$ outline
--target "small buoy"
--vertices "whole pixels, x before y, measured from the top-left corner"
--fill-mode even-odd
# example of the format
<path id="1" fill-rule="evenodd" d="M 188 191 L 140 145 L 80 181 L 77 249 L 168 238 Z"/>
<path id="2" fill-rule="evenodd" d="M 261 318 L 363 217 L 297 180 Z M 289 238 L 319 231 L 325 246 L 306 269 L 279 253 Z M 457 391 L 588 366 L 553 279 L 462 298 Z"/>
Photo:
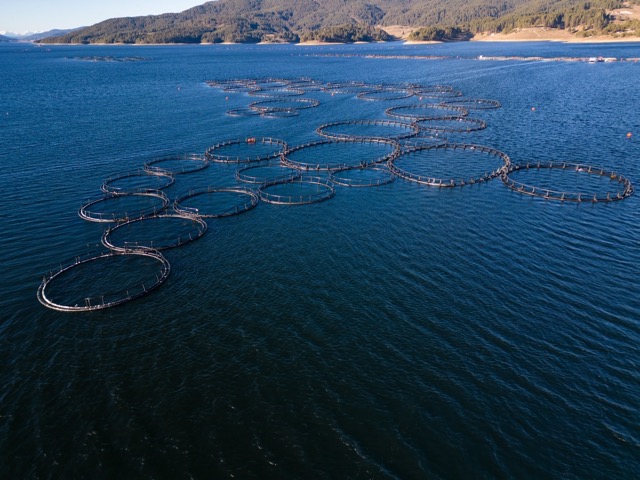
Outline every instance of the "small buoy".
<path id="1" fill-rule="evenodd" d="M 626 135 L 627 138 L 631 138 L 632 137 L 632 133 L 630 132 L 629 131 Z"/>
<path id="2" fill-rule="evenodd" d="M 224 98 L 226 99 L 224 100 L 227 100 L 228 102 L 229 98 L 228 96 Z"/>
<path id="3" fill-rule="evenodd" d="M 537 108 L 533 107 L 532 106 L 531 111 L 535 111 L 536 109 Z"/>

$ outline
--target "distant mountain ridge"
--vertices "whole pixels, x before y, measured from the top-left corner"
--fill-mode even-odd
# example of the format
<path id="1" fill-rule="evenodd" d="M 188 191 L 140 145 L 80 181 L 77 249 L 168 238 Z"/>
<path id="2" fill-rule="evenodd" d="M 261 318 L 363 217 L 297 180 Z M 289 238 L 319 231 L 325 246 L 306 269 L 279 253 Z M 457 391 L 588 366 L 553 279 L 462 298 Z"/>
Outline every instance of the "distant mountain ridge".
<path id="1" fill-rule="evenodd" d="M 87 27 L 79 27 L 72 29 L 54 29 L 44 32 L 36 33 L 21 37 L 20 39 L 26 41 L 36 41 L 51 37 L 57 37 L 62 36 L 83 29 Z"/>
<path id="2" fill-rule="evenodd" d="M 391 38 L 377 27 L 395 25 L 405 25 L 416 28 L 414 39 L 437 40 L 469 38 L 473 33 L 509 31 L 513 29 L 538 26 L 565 29 L 587 35 L 591 32 L 601 32 L 612 24 L 614 19 L 608 12 L 629 3 L 616 0 L 466 0 L 322 0 L 220 0 L 206 3 L 179 13 L 110 19 L 89 27 L 41 40 L 50 43 L 150 43 L 295 42 L 302 40 L 346 41 L 369 40 L 386 40 Z M 625 25 L 622 29 L 627 32 L 636 25 Z"/>
<path id="3" fill-rule="evenodd" d="M 3 35 L 0 35 L 0 41 L 8 41 L 13 42 L 17 41 L 22 42 L 29 42 L 41 40 L 50 37 L 57 37 L 71 33 L 82 29 L 87 27 L 78 27 L 73 29 L 54 29 L 47 31 L 43 32 L 22 34 L 11 33 L 7 33 Z"/>

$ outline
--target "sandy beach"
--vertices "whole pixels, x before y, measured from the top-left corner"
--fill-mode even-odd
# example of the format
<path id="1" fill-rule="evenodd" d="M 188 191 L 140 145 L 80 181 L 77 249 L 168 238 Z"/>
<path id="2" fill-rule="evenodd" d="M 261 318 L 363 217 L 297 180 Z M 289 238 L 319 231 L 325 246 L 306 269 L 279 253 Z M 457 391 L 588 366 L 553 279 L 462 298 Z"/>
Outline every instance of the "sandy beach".
<path id="1" fill-rule="evenodd" d="M 488 33 L 475 35 L 470 41 L 501 42 L 521 42 L 544 41 L 556 42 L 579 43 L 597 43 L 632 42 L 640 42 L 640 37 L 622 37 L 602 36 L 581 37 L 564 30 L 548 28 L 539 27 L 535 28 L 525 28 L 506 34 Z"/>
<path id="2" fill-rule="evenodd" d="M 315 46 L 334 45 L 338 45 L 345 44 L 342 42 L 330 42 L 312 41 L 309 41 L 305 42 L 300 42 L 295 45 L 304 46 Z"/>
<path id="3" fill-rule="evenodd" d="M 423 41 L 411 40 L 407 40 L 403 42 L 406 45 L 412 45 L 431 44 L 437 44 L 442 43 L 444 42 L 438 41 Z"/>
<path id="4" fill-rule="evenodd" d="M 566 30 L 541 27 L 536 27 L 532 28 L 523 28 L 507 34 L 499 33 L 490 33 L 476 34 L 469 41 L 498 42 L 527 42 L 542 41 L 576 43 L 599 43 L 640 42 L 640 37 L 627 37 L 599 36 L 583 37 L 573 34 Z M 395 25 L 391 26 L 377 26 L 391 35 L 404 41 L 404 44 L 410 45 L 417 44 L 428 44 L 443 43 L 438 41 L 423 41 L 409 40 L 409 36 L 417 27 L 404 26 L 400 25 Z M 634 16 L 636 11 L 634 8 Z"/>

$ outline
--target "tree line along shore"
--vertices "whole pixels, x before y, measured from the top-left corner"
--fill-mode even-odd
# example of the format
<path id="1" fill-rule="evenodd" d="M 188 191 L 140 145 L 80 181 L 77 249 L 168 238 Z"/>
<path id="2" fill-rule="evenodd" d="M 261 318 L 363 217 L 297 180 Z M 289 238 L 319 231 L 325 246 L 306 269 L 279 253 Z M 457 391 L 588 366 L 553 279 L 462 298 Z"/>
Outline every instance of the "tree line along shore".
<path id="1" fill-rule="evenodd" d="M 99 44 L 244 43 L 305 43 L 314 42 L 345 43 L 401 40 L 412 41 L 442 41 L 495 40 L 511 36 L 523 40 L 562 40 L 567 41 L 612 39 L 619 42 L 640 38 L 640 4 L 640 0 L 484 0 L 481 4 L 464 0 L 354 0 L 347 2 L 340 0 L 326 0 L 321 3 L 310 0 L 218 0 L 178 13 L 109 19 L 91 26 L 39 40 L 43 43 Z M 523 38 L 523 32 L 535 33 L 533 38 Z"/>

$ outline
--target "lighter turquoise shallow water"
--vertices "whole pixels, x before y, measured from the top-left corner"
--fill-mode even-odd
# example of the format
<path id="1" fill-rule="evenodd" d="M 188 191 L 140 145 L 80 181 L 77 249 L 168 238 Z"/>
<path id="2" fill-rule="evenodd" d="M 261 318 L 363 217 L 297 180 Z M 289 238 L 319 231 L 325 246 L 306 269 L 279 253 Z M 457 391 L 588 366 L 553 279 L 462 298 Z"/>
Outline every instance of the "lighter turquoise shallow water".
<path id="1" fill-rule="evenodd" d="M 308 48 L 289 46 L 59 47 L 0 45 L 0 183 L 2 187 L 0 309 L 0 467 L 1 478 L 462 478 L 636 478 L 640 473 L 640 355 L 639 195 L 612 204 L 561 204 L 517 195 L 498 181 L 456 189 L 429 188 L 399 180 L 378 188 L 338 188 L 332 200 L 294 208 L 263 203 L 243 215 L 209 220 L 206 236 L 166 254 L 172 269 L 168 282 L 150 295 L 120 307 L 89 314 L 64 314 L 44 308 L 35 297 L 44 273 L 99 241 L 105 226 L 84 221 L 76 213 L 84 199 L 97 195 L 104 179 L 171 152 L 199 152 L 226 139 L 271 136 L 295 145 L 320 139 L 314 129 L 327 122 L 383 118 L 386 107 L 416 101 L 366 102 L 352 96 L 307 92 L 322 103 L 289 119 L 232 118 L 224 112 L 256 100 L 245 93 L 224 93 L 206 85 L 206 80 L 306 76 L 325 82 L 452 84 L 468 97 L 498 100 L 503 108 L 469 114 L 487 122 L 488 129 L 448 139 L 491 146 L 508 154 L 514 163 L 561 160 L 604 166 L 639 182 L 640 126 L 637 86 L 640 64 L 626 62 L 606 64 L 473 60 L 479 55 L 640 57 L 640 48 L 634 45 L 464 44 L 430 46 L 366 45 Z M 193 187 L 237 185 L 234 165 L 215 164 L 203 171 L 182 175 L 165 192 L 172 198 Z M 342 54 L 445 55 L 445 60 L 348 57 Z M 85 61 L 84 57 L 143 58 L 137 62 Z M 572 182 L 540 172 L 539 182 Z M 518 172 L 518 181 L 535 180 L 536 172 Z M 113 271 L 115 281 L 124 283 L 129 276 Z"/>

